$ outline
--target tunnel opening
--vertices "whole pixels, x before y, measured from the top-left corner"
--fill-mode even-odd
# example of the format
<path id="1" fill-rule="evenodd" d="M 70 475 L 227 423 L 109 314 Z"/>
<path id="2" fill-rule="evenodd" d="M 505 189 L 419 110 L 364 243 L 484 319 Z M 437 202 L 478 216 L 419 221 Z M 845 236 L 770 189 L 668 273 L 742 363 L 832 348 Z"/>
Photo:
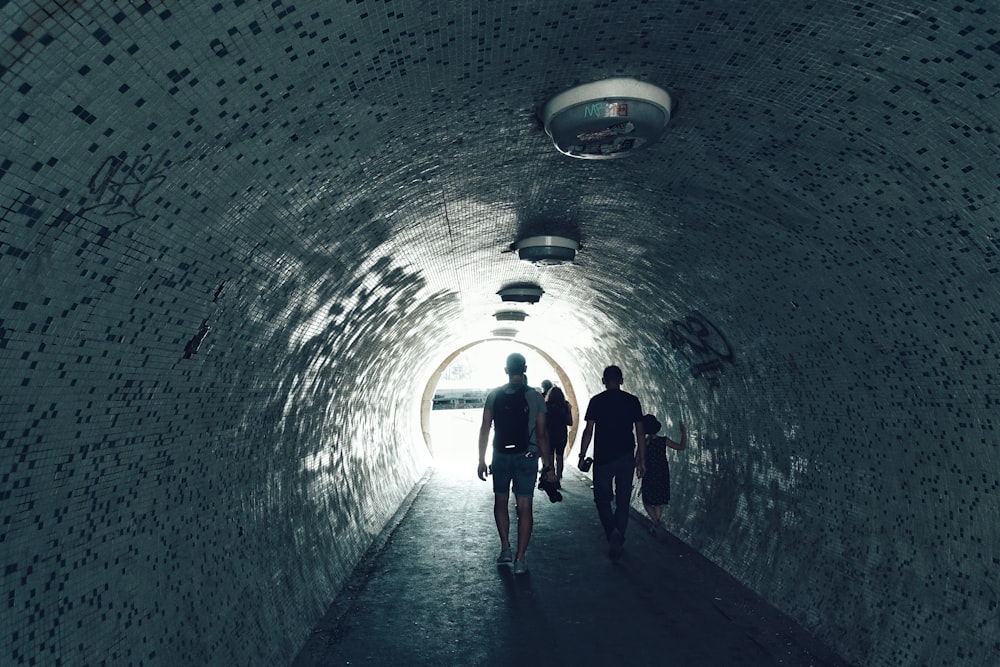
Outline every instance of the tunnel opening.
<path id="1" fill-rule="evenodd" d="M 472 473 L 477 463 L 478 439 L 484 402 L 489 391 L 507 382 L 504 367 L 507 355 L 514 352 L 522 353 L 527 360 L 527 381 L 530 386 L 541 391 L 542 380 L 549 380 L 553 385 L 562 388 L 571 404 L 576 408 L 576 398 L 567 373 L 551 356 L 532 345 L 507 339 L 489 339 L 472 343 L 456 350 L 442 362 L 428 382 L 424 397 L 422 419 L 424 438 L 435 467 L 449 472 L 464 471 Z M 571 443 L 576 431 L 575 423 L 569 434 Z"/>

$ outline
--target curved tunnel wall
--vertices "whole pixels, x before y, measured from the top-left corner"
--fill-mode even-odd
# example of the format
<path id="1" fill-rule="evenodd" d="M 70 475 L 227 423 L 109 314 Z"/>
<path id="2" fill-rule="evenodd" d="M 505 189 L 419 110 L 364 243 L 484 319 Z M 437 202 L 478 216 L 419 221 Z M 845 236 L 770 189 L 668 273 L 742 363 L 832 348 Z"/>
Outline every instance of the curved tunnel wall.
<path id="1" fill-rule="evenodd" d="M 363 552 L 425 470 L 419 402 L 433 368 L 451 351 L 481 337 L 503 281 L 532 277 L 546 288 L 523 334 L 571 372 L 582 410 L 606 363 L 617 362 L 647 409 L 691 427 L 691 447 L 674 461 L 669 528 L 858 664 L 989 664 L 997 655 L 998 488 L 996 455 L 997 207 L 994 8 L 987 4 L 856 7 L 853 3 L 781 4 L 751 14 L 708 1 L 664 9 L 637 5 L 627 25 L 611 2 L 584 8 L 553 3 L 346 3 L 221 3 L 185 10 L 146 3 L 5 3 L 0 88 L 5 116 L 0 172 L 2 410 L 0 427 L 3 660 L 17 664 L 62 660 L 67 664 L 282 664 L 290 661 Z M 534 106 L 575 81 L 634 75 L 667 85 L 682 100 L 664 148 L 614 164 L 580 164 L 554 154 L 534 118 Z M 572 268 L 527 269 L 500 251 L 518 235 L 557 220 L 586 244 Z"/>

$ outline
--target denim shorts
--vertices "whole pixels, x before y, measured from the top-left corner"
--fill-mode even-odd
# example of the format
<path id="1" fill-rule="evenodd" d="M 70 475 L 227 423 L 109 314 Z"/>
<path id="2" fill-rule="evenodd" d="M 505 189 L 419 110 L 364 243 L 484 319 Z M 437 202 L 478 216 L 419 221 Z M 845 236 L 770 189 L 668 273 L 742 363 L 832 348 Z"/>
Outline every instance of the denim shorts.
<path id="1" fill-rule="evenodd" d="M 512 454 L 499 452 L 494 452 L 491 468 L 492 472 L 494 493 L 498 495 L 509 495 L 512 483 L 515 497 L 533 497 L 538 469 L 538 457 L 536 452 L 529 450 L 528 452 Z"/>

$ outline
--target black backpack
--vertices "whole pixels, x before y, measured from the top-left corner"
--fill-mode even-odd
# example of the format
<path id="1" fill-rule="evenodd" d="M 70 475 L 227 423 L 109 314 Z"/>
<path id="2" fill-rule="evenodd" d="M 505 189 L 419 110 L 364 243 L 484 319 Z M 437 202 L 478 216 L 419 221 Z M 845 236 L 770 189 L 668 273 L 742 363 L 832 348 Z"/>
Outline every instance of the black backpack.
<path id="1" fill-rule="evenodd" d="M 496 392 L 493 405 L 494 433 L 494 449 L 506 453 L 516 453 L 525 452 L 530 444 L 529 437 L 529 408 L 526 396 L 528 388 L 522 383 L 510 394 L 501 389 Z"/>

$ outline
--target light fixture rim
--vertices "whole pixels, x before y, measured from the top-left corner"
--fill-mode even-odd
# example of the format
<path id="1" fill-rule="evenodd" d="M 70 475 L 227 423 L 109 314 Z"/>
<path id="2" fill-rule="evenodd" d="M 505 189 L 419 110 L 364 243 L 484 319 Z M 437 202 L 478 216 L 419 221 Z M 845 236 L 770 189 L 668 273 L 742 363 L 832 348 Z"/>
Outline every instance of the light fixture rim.
<path id="1" fill-rule="evenodd" d="M 497 293 L 503 302 L 528 303 L 533 304 L 539 302 L 545 292 L 539 285 L 532 283 L 516 283 L 501 288 Z"/>
<path id="2" fill-rule="evenodd" d="M 524 311 L 513 309 L 507 309 L 505 310 L 501 310 L 494 312 L 494 318 L 498 321 L 512 322 L 515 321 L 524 321 L 529 315 Z"/>
<path id="3" fill-rule="evenodd" d="M 518 284 L 513 284 L 502 287 L 497 293 L 499 295 L 509 294 L 510 295 L 516 294 L 533 295 L 541 295 L 545 293 L 542 287 L 536 284 L 528 283 L 520 283 Z"/>
<path id="4" fill-rule="evenodd" d="M 526 237 L 514 243 L 514 249 L 519 250 L 527 248 L 542 248 L 553 247 L 569 249 L 574 251 L 578 251 L 582 248 L 580 242 L 570 238 L 556 235 L 535 235 L 537 236 Z"/>
<path id="5" fill-rule="evenodd" d="M 491 335 L 498 338 L 515 338 L 519 333 L 516 329 L 510 328 L 499 328 L 491 330 Z"/>
<path id="6" fill-rule="evenodd" d="M 672 109 L 672 98 L 667 91 L 655 85 L 627 77 L 613 77 L 572 87 L 552 97 L 543 108 L 542 117 L 546 133 L 552 138 L 551 121 L 556 115 L 578 104 L 591 103 L 607 100 L 620 101 L 639 101 L 659 107 L 664 113 L 664 129 L 669 122 Z"/>

